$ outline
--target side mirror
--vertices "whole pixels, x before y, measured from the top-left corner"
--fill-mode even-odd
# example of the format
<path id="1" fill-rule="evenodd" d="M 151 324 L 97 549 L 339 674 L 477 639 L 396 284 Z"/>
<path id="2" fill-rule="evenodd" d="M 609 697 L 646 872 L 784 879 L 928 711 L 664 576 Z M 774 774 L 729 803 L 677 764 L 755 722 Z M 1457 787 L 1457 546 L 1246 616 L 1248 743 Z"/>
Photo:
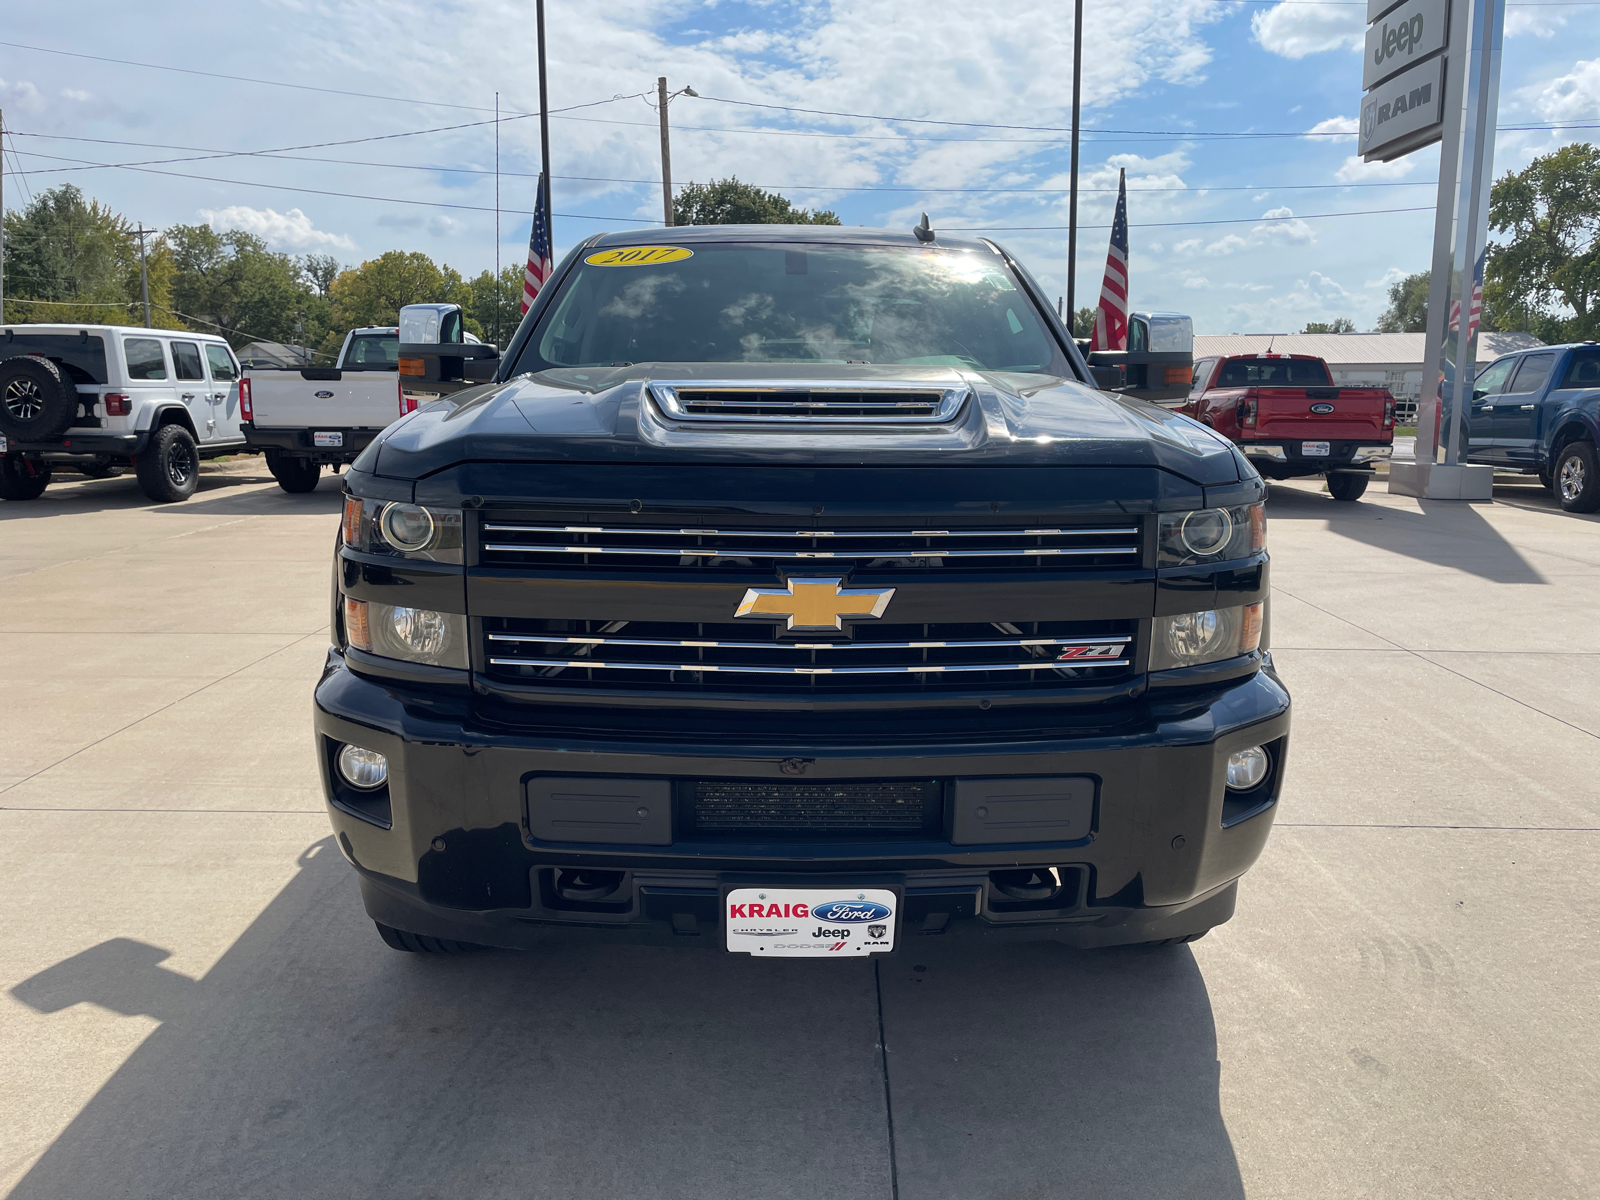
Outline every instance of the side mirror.
<path id="1" fill-rule="evenodd" d="M 406 305 L 399 310 L 399 354 L 402 360 L 436 356 L 454 359 L 495 359 L 499 357 L 498 348 L 490 344 L 466 340 L 462 307 L 452 302 Z"/>
<path id="2" fill-rule="evenodd" d="M 1125 369 L 1120 365 L 1107 366 L 1090 364 L 1090 370 L 1097 389 L 1110 391 L 1122 388 L 1125 384 Z"/>

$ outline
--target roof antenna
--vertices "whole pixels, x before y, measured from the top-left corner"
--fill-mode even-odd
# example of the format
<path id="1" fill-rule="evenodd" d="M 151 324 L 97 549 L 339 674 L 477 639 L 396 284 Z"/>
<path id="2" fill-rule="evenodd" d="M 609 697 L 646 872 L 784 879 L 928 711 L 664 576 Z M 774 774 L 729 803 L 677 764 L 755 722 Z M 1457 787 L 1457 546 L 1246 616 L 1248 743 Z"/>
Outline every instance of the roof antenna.
<path id="1" fill-rule="evenodd" d="M 919 242 L 928 243 L 935 241 L 935 234 L 930 225 L 928 215 L 924 211 L 920 224 L 914 227 L 913 231 Z"/>
<path id="2" fill-rule="evenodd" d="M 1270 354 L 1272 352 L 1275 341 L 1276 333 L 1269 336 L 1269 344 L 1264 353 Z"/>

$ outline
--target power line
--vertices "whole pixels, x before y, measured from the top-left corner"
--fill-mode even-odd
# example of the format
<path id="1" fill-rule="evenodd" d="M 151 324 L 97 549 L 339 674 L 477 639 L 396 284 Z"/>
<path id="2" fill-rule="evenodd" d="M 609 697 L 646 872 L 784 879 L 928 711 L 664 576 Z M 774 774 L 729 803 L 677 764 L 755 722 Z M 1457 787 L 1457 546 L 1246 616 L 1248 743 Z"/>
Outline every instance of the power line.
<path id="1" fill-rule="evenodd" d="M 1408 207 L 1319 214 L 1290 214 L 1285 216 L 1220 219 L 1196 221 L 1142 222 L 1133 227 L 1144 229 L 1148 228 L 1234 224 L 1268 224 L 1300 220 L 1312 220 L 1411 212 L 1434 212 L 1433 206 Z M 1065 225 L 1034 226 L 949 227 L 949 232 L 1057 231 L 1067 229 Z M 1080 224 L 1079 229 L 1109 229 L 1111 225 L 1085 226 Z"/>
<path id="2" fill-rule="evenodd" d="M 934 186 L 805 184 L 769 182 L 750 185 L 771 190 L 898 194 L 1067 195 L 1069 188 L 982 188 Z M 1301 184 L 1194 185 L 1182 187 L 1130 187 L 1127 191 L 1146 194 L 1179 193 L 1194 195 L 1206 192 L 1309 190 L 1332 190 L 1360 187 L 1433 187 L 1438 181 L 1403 181 Z M 491 176 L 497 174 L 491 169 L 364 161 L 282 154 L 273 152 L 237 152 L 275 160 L 413 171 Z M 565 182 L 598 182 L 659 187 L 660 180 L 613 177 L 555 176 L 551 178 Z M 86 166 L 37 169 L 30 173 L 37 175 L 92 169 Z M 1080 194 L 1116 194 L 1117 187 L 1079 188 Z M 538 173 L 502 170 L 499 174 L 507 177 L 535 179 Z M 15 150 L 15 154 L 65 161 L 58 156 Z M 105 167 L 130 167 L 145 164 L 99 164 Z M 673 185 L 680 189 L 690 185 L 682 182 Z M 176 149 L 199 149 L 187 147 L 168 147 Z M 178 159 L 158 161 L 189 161 Z"/>

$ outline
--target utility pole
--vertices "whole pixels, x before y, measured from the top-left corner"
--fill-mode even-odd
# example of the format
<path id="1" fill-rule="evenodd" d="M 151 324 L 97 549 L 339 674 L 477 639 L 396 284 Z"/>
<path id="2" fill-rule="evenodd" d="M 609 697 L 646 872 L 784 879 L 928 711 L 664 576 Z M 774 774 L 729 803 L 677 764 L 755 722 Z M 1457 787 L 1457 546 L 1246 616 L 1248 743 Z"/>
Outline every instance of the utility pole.
<path id="1" fill-rule="evenodd" d="M 159 231 L 143 229 L 142 222 L 140 228 L 133 232 L 139 237 L 141 266 L 141 292 L 143 309 L 144 327 L 151 328 L 151 317 L 148 287 L 148 275 L 145 242 L 145 237 Z"/>
<path id="2" fill-rule="evenodd" d="M 555 252 L 555 243 L 553 225 L 554 218 L 550 187 L 551 171 L 549 143 L 547 69 L 544 6 L 544 0 L 536 0 L 537 57 L 538 61 L 542 186 L 550 243 L 550 251 L 553 261 Z"/>
<path id="3" fill-rule="evenodd" d="M 1083 0 L 1075 0 L 1074 19 L 1071 145 L 1070 156 L 1069 235 L 1066 292 L 1066 324 L 1070 333 L 1077 336 L 1073 326 L 1076 318 L 1075 277 L 1077 228 L 1082 56 Z"/>
<path id="4" fill-rule="evenodd" d="M 499 94 L 497 90 L 495 97 L 495 262 L 492 293 L 495 301 L 494 320 L 494 342 L 497 346 L 501 344 L 500 337 L 501 288 L 500 277 L 501 236 L 500 219 L 500 128 Z"/>
<path id="5" fill-rule="evenodd" d="M 4 129 L 3 110 L 0 110 L 0 322 L 4 321 L 4 264 L 5 252 L 3 219 L 4 215 L 3 181 L 4 173 Z"/>
<path id="6" fill-rule="evenodd" d="M 672 195 L 668 114 L 668 102 L 667 81 L 665 77 L 658 77 L 658 100 L 660 127 L 664 224 L 670 228 L 674 223 Z"/>

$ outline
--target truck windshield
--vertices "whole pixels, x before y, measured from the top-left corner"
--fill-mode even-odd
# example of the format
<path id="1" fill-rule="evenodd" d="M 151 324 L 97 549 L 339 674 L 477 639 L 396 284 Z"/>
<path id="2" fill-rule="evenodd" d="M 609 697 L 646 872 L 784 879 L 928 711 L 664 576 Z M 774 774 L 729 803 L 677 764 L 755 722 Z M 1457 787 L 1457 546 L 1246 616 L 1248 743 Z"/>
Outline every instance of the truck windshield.
<path id="1" fill-rule="evenodd" d="M 688 247 L 621 248 L 590 253 L 565 282 L 558 300 L 516 370 L 656 362 L 799 362 L 950 366 L 1071 376 L 1070 367 L 1028 298 L 999 257 L 987 252 L 949 249 L 729 243 Z"/>
<path id="2" fill-rule="evenodd" d="M 348 370 L 398 370 L 398 332 L 359 334 L 352 337 L 342 366 Z"/>
<path id="3" fill-rule="evenodd" d="M 1317 359 L 1254 358 L 1229 360 L 1224 366 L 1215 387 L 1263 386 L 1268 387 L 1288 387 L 1331 386 L 1331 380 L 1325 363 Z"/>

